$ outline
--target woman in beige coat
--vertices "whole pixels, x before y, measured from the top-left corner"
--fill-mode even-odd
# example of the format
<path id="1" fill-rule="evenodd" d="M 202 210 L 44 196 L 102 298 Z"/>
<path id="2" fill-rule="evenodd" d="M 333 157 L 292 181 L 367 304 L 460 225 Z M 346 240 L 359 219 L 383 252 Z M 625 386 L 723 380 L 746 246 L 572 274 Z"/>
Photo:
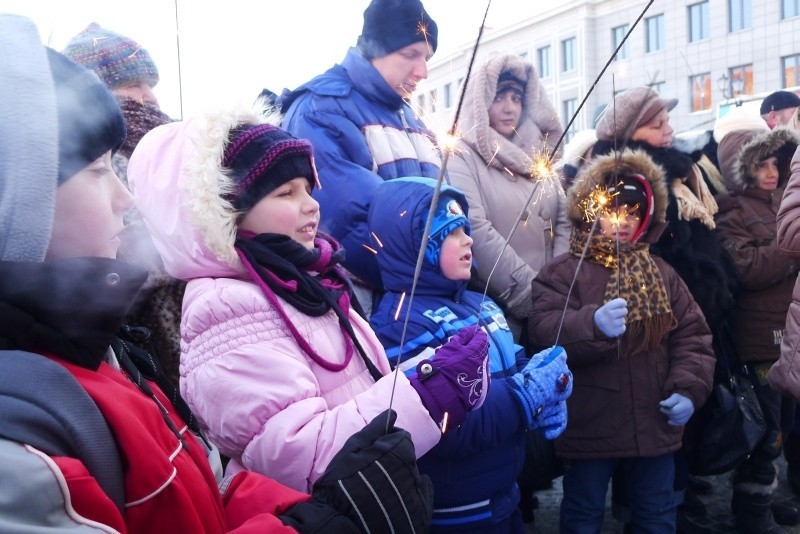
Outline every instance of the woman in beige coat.
<path id="1" fill-rule="evenodd" d="M 478 281 L 484 284 L 488 281 L 489 293 L 505 310 L 516 338 L 531 309 L 531 282 L 543 265 L 556 255 L 566 252 L 568 248 L 569 224 L 564 213 L 564 192 L 557 176 L 532 176 L 533 159 L 538 155 L 552 152 L 563 131 L 556 112 L 540 83 L 534 67 L 515 54 L 491 57 L 474 75 L 466 89 L 464 117 L 459 126 L 463 136 L 448 165 L 449 177 L 452 184 L 464 192 L 469 203 Z M 522 211 L 521 222 L 506 248 L 504 244 L 517 218 Z M 489 279 L 496 261 L 498 265 Z"/>

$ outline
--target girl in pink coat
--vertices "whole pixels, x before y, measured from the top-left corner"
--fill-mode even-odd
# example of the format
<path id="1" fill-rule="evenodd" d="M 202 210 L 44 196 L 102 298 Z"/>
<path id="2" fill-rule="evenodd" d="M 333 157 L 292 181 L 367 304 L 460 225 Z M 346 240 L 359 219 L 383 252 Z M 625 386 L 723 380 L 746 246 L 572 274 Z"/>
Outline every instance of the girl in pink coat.
<path id="1" fill-rule="evenodd" d="M 210 439 L 231 459 L 228 471 L 251 470 L 264 473 L 295 489 L 308 491 L 346 439 L 390 405 L 398 414 L 397 425 L 410 431 L 418 458 L 436 444 L 443 431 L 461 423 L 469 411 L 481 405 L 488 384 L 485 380 L 487 341 L 484 334 L 472 331 L 451 341 L 411 377 L 388 375 L 390 368 L 380 343 L 367 324 L 352 308 L 350 285 L 339 266 L 344 252 L 334 240 L 318 231 L 319 205 L 311 195 L 317 181 L 310 144 L 272 125 L 278 117 L 264 115 L 263 110 L 236 111 L 197 118 L 156 128 L 142 139 L 131 158 L 128 171 L 130 187 L 170 275 L 189 281 L 182 306 L 180 389 Z"/>

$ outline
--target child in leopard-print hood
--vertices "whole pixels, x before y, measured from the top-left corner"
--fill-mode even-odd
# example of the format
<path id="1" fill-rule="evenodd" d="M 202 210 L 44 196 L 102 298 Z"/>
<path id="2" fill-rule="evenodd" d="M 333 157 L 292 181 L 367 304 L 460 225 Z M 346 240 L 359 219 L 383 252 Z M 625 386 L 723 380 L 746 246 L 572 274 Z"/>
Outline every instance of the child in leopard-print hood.
<path id="1" fill-rule="evenodd" d="M 673 452 L 681 447 L 683 426 L 711 392 L 714 367 L 711 335 L 702 313 L 683 281 L 667 263 L 649 253 L 649 245 L 663 232 L 668 195 L 663 170 L 643 152 L 629 150 L 597 157 L 584 167 L 567 193 L 567 215 L 573 224 L 570 251 L 556 258 L 542 269 L 532 284 L 533 310 L 528 323 L 531 342 L 545 347 L 557 342 L 566 349 L 574 375 L 574 391 L 568 402 L 568 426 L 556 443 L 556 454 L 565 460 L 564 491 L 560 520 L 562 532 L 601 530 L 606 492 L 611 475 L 617 470 L 625 477 L 631 501 L 633 527 L 658 525 L 663 532 L 675 531 L 676 505 L 673 489 L 674 471 Z"/>

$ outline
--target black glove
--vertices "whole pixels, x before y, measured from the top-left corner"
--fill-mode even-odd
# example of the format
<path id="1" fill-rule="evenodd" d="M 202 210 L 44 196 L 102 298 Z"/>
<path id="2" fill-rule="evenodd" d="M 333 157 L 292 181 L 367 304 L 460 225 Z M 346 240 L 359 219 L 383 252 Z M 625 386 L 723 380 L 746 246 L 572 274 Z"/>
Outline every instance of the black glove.
<path id="1" fill-rule="evenodd" d="M 387 410 L 376 417 L 364 428 L 349 438 L 332 460 L 322 477 L 313 485 L 311 502 L 296 505 L 281 519 L 301 532 L 370 532 L 421 533 L 429 530 L 432 513 L 433 493 L 431 479 L 418 473 L 414 448 L 409 432 L 393 426 L 398 414 L 392 410 Z M 333 523 L 336 513 L 345 517 L 338 517 Z"/>

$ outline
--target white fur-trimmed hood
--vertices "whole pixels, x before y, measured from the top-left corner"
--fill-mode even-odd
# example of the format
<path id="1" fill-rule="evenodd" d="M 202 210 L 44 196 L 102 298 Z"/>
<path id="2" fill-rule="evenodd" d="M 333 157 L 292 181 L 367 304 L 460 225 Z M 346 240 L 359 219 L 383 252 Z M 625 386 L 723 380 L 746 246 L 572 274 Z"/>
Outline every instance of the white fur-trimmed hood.
<path id="1" fill-rule="evenodd" d="M 230 131 L 243 124 L 267 124 L 279 125 L 281 116 L 274 108 L 266 108 L 259 104 L 252 108 L 238 107 L 227 111 L 212 113 L 184 121 L 161 126 L 148 133 L 140 142 L 131 157 L 128 169 L 128 178 L 131 190 L 168 272 L 177 278 L 186 279 L 207 276 L 228 276 L 240 273 L 242 268 L 234 247 L 237 219 L 239 214 L 225 197 L 232 189 L 234 184 L 220 165 Z"/>

